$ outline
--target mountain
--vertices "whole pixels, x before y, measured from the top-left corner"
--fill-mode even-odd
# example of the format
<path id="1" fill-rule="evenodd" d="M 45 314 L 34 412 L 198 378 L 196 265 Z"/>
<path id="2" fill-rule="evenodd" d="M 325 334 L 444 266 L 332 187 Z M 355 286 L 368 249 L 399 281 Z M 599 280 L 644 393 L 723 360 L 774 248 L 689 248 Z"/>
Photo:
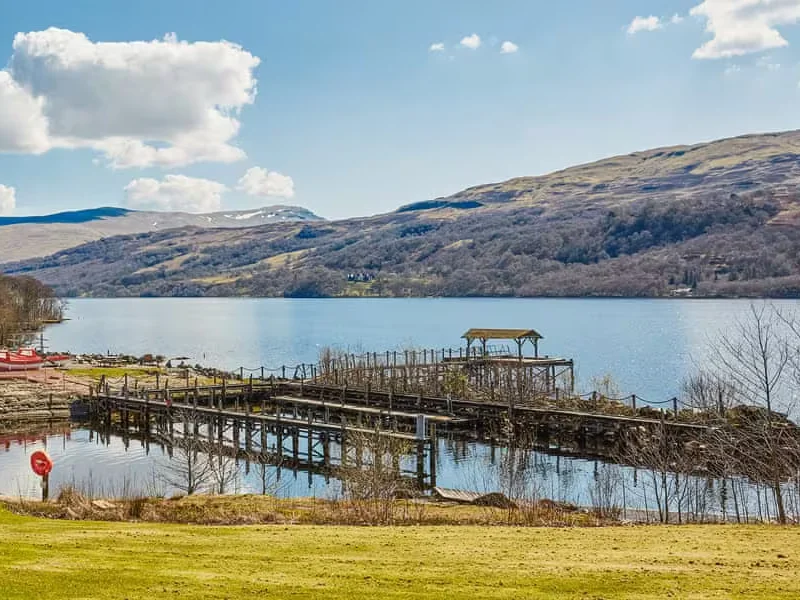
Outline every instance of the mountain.
<path id="1" fill-rule="evenodd" d="M 656 149 L 619 156 L 549 174 L 472 187 L 451 196 L 409 204 L 389 214 L 331 222 L 314 221 L 238 229 L 192 227 L 105 238 L 43 258 L 3 265 L 5 272 L 30 274 L 55 286 L 60 293 L 73 296 L 160 295 L 336 296 L 340 295 L 553 296 L 765 296 L 800 297 L 800 131 L 746 136 L 695 145 Z"/>
<path id="2" fill-rule="evenodd" d="M 243 228 L 277 222 L 312 221 L 322 220 L 308 210 L 298 207 L 276 205 L 247 211 L 229 211 L 200 214 L 176 212 L 137 211 L 120 208 L 110 207 L 73 211 L 41 216 L 15 217 L 0 217 L 0 261 L 16 261 L 45 256 L 87 242 L 121 234 L 129 234 L 185 227 Z"/>

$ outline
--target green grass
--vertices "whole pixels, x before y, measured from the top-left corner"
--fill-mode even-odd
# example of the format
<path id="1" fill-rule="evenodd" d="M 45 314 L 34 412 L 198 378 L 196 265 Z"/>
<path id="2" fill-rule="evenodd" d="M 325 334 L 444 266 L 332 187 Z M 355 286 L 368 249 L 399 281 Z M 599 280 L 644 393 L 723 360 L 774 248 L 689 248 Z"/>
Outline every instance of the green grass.
<path id="1" fill-rule="evenodd" d="M 90 366 L 84 367 L 71 367 L 65 370 L 67 375 L 76 378 L 85 378 L 97 380 L 104 376 L 109 379 L 116 379 L 123 378 L 126 374 L 133 378 L 139 378 L 153 376 L 158 372 L 163 375 L 165 370 L 154 367 L 140 367 L 136 366 L 118 367 L 98 367 Z"/>
<path id="2" fill-rule="evenodd" d="M 384 528 L 282 525 L 222 527 L 47 520 L 0 513 L 0 597 L 8 600 L 34 598 L 305 598 L 314 597 L 358 599 L 365 598 L 722 598 L 739 597 L 772 599 L 800 597 L 800 531 L 791 528 L 722 526 L 626 527 L 583 529 L 484 527 L 418 527 Z"/>

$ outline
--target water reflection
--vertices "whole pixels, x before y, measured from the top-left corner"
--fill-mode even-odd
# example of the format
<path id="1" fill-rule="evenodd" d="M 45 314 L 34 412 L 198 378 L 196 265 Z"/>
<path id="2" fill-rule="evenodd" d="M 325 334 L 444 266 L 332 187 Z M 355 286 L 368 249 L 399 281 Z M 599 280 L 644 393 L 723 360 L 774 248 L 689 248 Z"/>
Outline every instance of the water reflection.
<path id="1" fill-rule="evenodd" d="M 443 435 L 437 440 L 436 470 L 437 484 L 442 487 L 487 492 L 499 491 L 514 499 L 535 500 L 546 499 L 578 506 L 608 507 L 624 518 L 644 518 L 645 512 L 656 521 L 663 510 L 669 510 L 672 518 L 705 515 L 750 518 L 775 516 L 766 491 L 741 481 L 671 475 L 663 480 L 661 474 L 601 460 L 564 456 L 558 448 L 548 450 L 514 447 Z M 169 482 L 182 458 L 176 449 L 156 439 L 137 439 L 112 433 L 100 428 L 79 425 L 74 428 L 59 427 L 35 433 L 0 436 L 0 495 L 38 497 L 41 493 L 39 479 L 29 470 L 29 456 L 35 449 L 46 448 L 56 463 L 51 478 L 51 493 L 55 496 L 64 485 L 74 485 L 89 495 L 111 497 L 142 495 L 167 496 L 187 490 Z M 224 491 L 231 493 L 269 493 L 284 497 L 339 497 L 342 485 L 322 467 L 321 455 L 310 463 L 285 461 L 278 465 L 242 458 L 226 462 L 229 475 Z M 402 473 L 411 478 L 416 470 L 413 456 L 404 456 L 397 463 Z M 797 490 L 786 488 L 790 510 L 799 511 Z M 211 477 L 204 487 L 206 491 L 216 491 L 214 481 Z M 334 443 L 331 452 L 337 460 L 340 456 L 340 446 Z M 665 494 L 671 497 L 668 507 L 663 506 Z"/>

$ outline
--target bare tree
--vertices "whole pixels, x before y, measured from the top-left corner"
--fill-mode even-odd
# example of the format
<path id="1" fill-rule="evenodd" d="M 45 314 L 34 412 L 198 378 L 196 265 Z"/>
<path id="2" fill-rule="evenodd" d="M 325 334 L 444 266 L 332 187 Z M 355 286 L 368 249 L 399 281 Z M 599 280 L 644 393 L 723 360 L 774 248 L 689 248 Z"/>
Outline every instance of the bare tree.
<path id="1" fill-rule="evenodd" d="M 339 471 L 343 494 L 361 521 L 376 524 L 391 524 L 394 519 L 395 500 L 399 497 L 407 496 L 413 489 L 412 482 L 400 473 L 399 458 L 409 451 L 409 445 L 406 441 L 393 438 L 376 432 L 372 434 L 354 434 L 348 437 L 348 445 L 356 450 L 356 463 L 347 462 Z"/>
<path id="2" fill-rule="evenodd" d="M 724 454 L 736 454 L 748 474 L 756 480 L 768 482 L 772 489 L 778 520 L 782 523 L 786 523 L 786 513 L 783 498 L 782 482 L 785 474 L 781 441 L 783 416 L 775 412 L 779 407 L 786 408 L 794 386 L 792 367 L 793 353 L 787 339 L 785 324 L 792 322 L 768 304 L 751 304 L 747 319 L 740 319 L 729 329 L 719 334 L 712 345 L 709 361 L 716 370 L 716 376 L 729 383 L 731 395 L 743 406 L 739 411 L 738 435 L 734 436 L 736 447 L 720 446 L 720 452 Z M 756 407 L 749 411 L 744 407 Z"/>
<path id="3" fill-rule="evenodd" d="M 212 449 L 208 457 L 208 465 L 210 473 L 210 479 L 213 484 L 213 491 L 219 494 L 226 494 L 231 487 L 236 489 L 240 479 L 240 472 L 239 465 L 236 459 L 230 456 L 225 455 L 223 446 L 219 445 Z"/>
<path id="4" fill-rule="evenodd" d="M 203 442 L 199 436 L 191 433 L 194 429 L 190 428 L 190 424 L 196 424 L 197 418 L 193 411 L 177 411 L 174 416 L 183 422 L 183 435 L 173 441 L 172 456 L 165 462 L 162 475 L 163 480 L 167 485 L 188 495 L 204 490 L 213 479 L 213 472 L 209 457 L 207 443 Z"/>
<path id="5" fill-rule="evenodd" d="M 703 416 L 716 415 L 724 417 L 728 409 L 732 408 L 737 402 L 735 386 L 718 373 L 707 369 L 703 369 L 687 378 L 682 384 L 683 404 L 688 407 L 700 412 Z"/>

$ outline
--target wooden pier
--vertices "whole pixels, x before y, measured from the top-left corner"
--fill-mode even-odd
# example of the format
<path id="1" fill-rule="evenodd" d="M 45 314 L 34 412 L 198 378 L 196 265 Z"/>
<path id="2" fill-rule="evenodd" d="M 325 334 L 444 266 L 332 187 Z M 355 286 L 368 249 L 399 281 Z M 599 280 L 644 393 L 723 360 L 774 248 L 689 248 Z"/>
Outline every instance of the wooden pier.
<path id="1" fill-rule="evenodd" d="M 265 377 L 265 368 L 247 370 L 261 376 L 245 380 L 245 368 L 239 369 L 239 377 L 210 385 L 191 385 L 187 374 L 180 387 L 170 387 L 168 381 L 156 379 L 156 387 L 144 388 L 126 378 L 115 388 L 105 381 L 87 398 L 93 417 L 108 428 L 115 427 L 127 438 L 137 436 L 145 443 L 155 439 L 169 448 L 192 436 L 228 455 L 265 464 L 288 465 L 314 473 L 327 473 L 350 464 L 363 464 L 363 440 L 371 437 L 394 442 L 398 454 L 415 458 L 417 486 L 429 489 L 436 485 L 437 434 L 540 450 L 562 456 L 600 457 L 613 460 L 622 444 L 637 437 L 670 436 L 676 444 L 701 438 L 713 425 L 682 421 L 677 400 L 671 401 L 671 410 L 642 409 L 633 395 L 628 405 L 612 403 L 594 393 L 586 400 L 574 393 L 574 361 L 540 354 L 539 342 L 544 338 L 534 330 L 472 329 L 465 333 L 467 348 L 354 354 L 323 352 L 319 364 L 279 370 L 280 377 Z M 492 339 L 514 341 L 517 351 L 489 346 Z M 534 356 L 524 356 L 523 348 L 528 343 L 534 347 Z"/>
<path id="2" fill-rule="evenodd" d="M 220 453 L 245 461 L 247 470 L 251 462 L 307 472 L 310 483 L 312 475 L 332 476 L 341 466 L 364 464 L 364 440 L 377 436 L 394 441 L 397 454 L 412 457 L 417 467 L 404 475 L 413 477 L 419 489 L 429 489 L 436 485 L 437 433 L 497 444 L 520 444 L 559 456 L 613 458 L 615 445 L 630 428 L 663 428 L 687 440 L 707 430 L 709 426 L 668 420 L 605 414 L 597 412 L 397 393 L 372 389 L 368 383 L 362 388 L 306 382 L 251 380 L 217 385 L 168 388 L 112 389 L 107 383 L 87 398 L 92 416 L 106 430 L 120 435 L 126 440 L 138 438 L 145 447 L 155 442 L 171 451 L 189 437 L 201 443 L 200 450 Z M 400 472 L 401 459 L 393 456 L 391 463 Z"/>
<path id="3" fill-rule="evenodd" d="M 131 390 L 126 388 L 114 390 L 107 386 L 88 397 L 90 412 L 94 419 L 125 438 L 138 437 L 146 444 L 155 441 L 171 449 L 190 436 L 202 441 L 201 449 L 212 449 L 246 461 L 285 466 L 314 473 L 330 474 L 350 461 L 359 466 L 364 459 L 364 445 L 376 436 L 392 441 L 399 454 L 413 455 L 416 460 L 415 479 L 420 488 L 435 486 L 436 468 L 436 425 L 454 421 L 451 416 L 420 411 L 389 410 L 385 408 L 292 395 L 286 384 L 264 383 L 230 384 L 226 382 L 218 386 L 204 386 Z M 395 468 L 399 469 L 399 456 L 391 458 Z"/>

